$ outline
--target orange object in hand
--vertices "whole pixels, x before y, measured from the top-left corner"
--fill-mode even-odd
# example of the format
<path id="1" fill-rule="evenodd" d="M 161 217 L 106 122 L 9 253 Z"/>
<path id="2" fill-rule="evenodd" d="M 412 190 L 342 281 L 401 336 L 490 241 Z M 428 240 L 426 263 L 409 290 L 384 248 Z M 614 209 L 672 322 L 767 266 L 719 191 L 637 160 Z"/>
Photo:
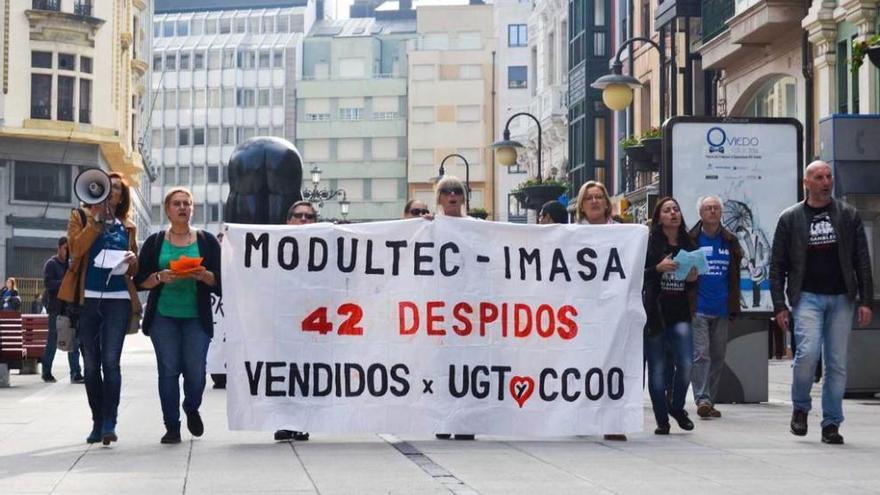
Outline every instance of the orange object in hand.
<path id="1" fill-rule="evenodd" d="M 199 272 L 205 269 L 201 264 L 203 260 L 203 257 L 191 258 L 186 256 L 182 256 L 176 260 L 170 262 L 170 268 L 176 275 L 182 275 Z"/>

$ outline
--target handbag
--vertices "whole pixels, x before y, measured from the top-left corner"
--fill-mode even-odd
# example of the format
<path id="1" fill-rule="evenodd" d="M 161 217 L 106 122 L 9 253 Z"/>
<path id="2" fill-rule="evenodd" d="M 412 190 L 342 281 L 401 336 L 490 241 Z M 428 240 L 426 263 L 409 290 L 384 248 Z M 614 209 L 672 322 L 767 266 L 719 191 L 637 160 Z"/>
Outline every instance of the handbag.
<path id="1" fill-rule="evenodd" d="M 70 276 L 75 277 L 76 283 L 75 282 L 74 301 L 69 302 L 58 300 L 60 307 L 58 312 L 59 316 L 64 316 L 68 318 L 70 327 L 75 330 L 78 324 L 78 320 L 82 310 L 82 302 L 80 298 L 81 278 L 80 273 L 74 273 L 73 270 L 68 270 L 64 277 Z M 87 221 L 85 211 L 80 208 L 76 208 L 79 214 L 82 226 L 85 226 Z"/>
<path id="2" fill-rule="evenodd" d="M 75 351 L 74 344 L 76 336 L 74 324 L 73 326 L 69 317 L 64 315 L 58 315 L 56 318 L 57 342 L 57 349 L 66 352 Z"/>

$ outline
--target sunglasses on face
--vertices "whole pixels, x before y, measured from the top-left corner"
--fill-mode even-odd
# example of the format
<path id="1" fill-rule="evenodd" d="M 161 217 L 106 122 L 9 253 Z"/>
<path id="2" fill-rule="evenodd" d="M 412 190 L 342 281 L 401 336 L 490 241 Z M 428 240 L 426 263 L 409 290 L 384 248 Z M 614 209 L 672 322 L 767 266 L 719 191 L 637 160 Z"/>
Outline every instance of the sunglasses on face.
<path id="1" fill-rule="evenodd" d="M 302 220 L 314 220 L 316 219 L 316 215 L 314 214 L 302 212 L 296 212 L 298 213 L 293 213 L 290 217 L 295 218 Z"/>
<path id="2" fill-rule="evenodd" d="M 464 192 L 462 188 L 457 187 L 454 187 L 450 188 L 441 188 L 439 192 L 443 195 L 450 195 L 455 194 L 461 196 L 462 196 Z"/>
<path id="3" fill-rule="evenodd" d="M 427 209 L 423 209 L 415 208 L 410 210 L 410 214 L 411 214 L 415 216 L 421 216 L 429 214 L 431 212 Z"/>

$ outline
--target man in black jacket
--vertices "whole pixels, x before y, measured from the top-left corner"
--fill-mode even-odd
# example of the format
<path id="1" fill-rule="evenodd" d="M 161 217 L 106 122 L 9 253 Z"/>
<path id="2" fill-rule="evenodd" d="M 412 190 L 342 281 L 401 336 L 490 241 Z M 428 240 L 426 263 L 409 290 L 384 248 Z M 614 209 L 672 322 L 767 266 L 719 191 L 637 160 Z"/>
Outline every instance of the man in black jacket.
<path id="1" fill-rule="evenodd" d="M 58 241 L 56 255 L 48 259 L 44 265 L 44 282 L 46 294 L 49 333 L 45 350 L 42 361 L 42 379 L 46 382 L 55 382 L 56 380 L 52 374 L 52 367 L 57 347 L 57 336 L 56 319 L 60 310 L 60 302 L 57 295 L 68 266 L 68 249 L 66 237 L 60 237 Z M 79 354 L 78 342 L 74 340 L 73 350 L 68 353 L 68 358 L 71 382 L 80 384 L 84 383 L 79 360 Z"/>
<path id="2" fill-rule="evenodd" d="M 819 356 L 823 356 L 825 367 L 822 395 L 822 443 L 842 444 L 844 440 L 838 429 L 843 420 L 842 401 L 846 383 L 847 345 L 856 301 L 858 296 L 858 324 L 865 327 L 872 319 L 873 285 L 869 251 L 864 227 L 857 211 L 852 206 L 832 198 L 833 179 L 830 164 L 816 160 L 806 168 L 803 182 L 808 199 L 787 209 L 780 215 L 773 241 L 770 281 L 776 321 L 784 330 L 788 329 L 790 318 L 786 297 L 792 308 L 796 349 L 793 367 L 791 433 L 800 436 L 807 435 L 807 416 L 811 406 L 810 392 Z"/>

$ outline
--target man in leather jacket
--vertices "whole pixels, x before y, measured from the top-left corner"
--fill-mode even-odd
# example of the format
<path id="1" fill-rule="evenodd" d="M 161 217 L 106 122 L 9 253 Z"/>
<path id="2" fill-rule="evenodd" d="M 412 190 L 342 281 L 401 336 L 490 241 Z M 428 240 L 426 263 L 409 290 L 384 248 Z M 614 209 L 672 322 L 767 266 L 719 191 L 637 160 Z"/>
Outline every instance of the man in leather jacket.
<path id="1" fill-rule="evenodd" d="M 855 208 L 832 197 L 833 179 L 830 164 L 816 160 L 806 168 L 803 182 L 808 199 L 787 209 L 780 215 L 773 241 L 770 282 L 776 321 L 784 330 L 788 329 L 790 316 L 785 295 L 792 309 L 796 350 L 793 366 L 791 433 L 800 436 L 807 435 L 807 416 L 811 406 L 810 391 L 819 357 L 823 356 L 825 368 L 822 396 L 822 443 L 843 444 L 838 428 L 843 421 L 842 403 L 846 382 L 847 347 L 856 301 L 858 306 L 857 322 L 865 327 L 872 319 L 873 284 L 870 258 L 864 226 Z"/>

